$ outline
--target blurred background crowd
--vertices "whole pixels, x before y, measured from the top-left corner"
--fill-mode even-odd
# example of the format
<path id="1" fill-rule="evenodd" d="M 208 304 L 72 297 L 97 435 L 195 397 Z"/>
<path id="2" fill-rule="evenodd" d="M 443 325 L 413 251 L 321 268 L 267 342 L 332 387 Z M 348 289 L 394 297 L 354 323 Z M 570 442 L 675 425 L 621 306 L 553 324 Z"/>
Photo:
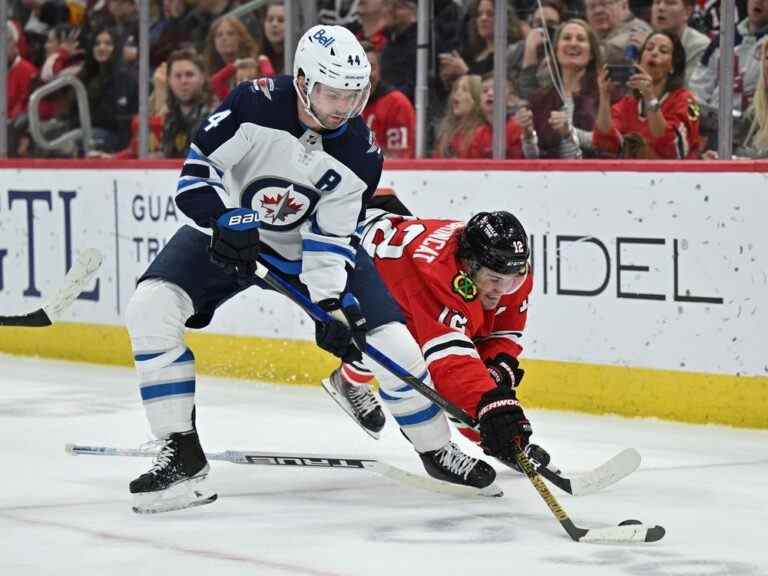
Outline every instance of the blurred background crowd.
<path id="1" fill-rule="evenodd" d="M 506 158 L 588 158 L 707 159 L 717 158 L 720 0 L 508 0 Z M 139 0 L 8 0 L 6 88 L 9 156 L 17 157 L 137 158 L 139 125 Z M 150 0 L 149 57 L 150 95 L 148 109 L 150 158 L 182 158 L 196 129 L 237 83 L 291 72 L 291 54 L 284 54 L 286 6 L 282 0 Z M 491 158 L 494 97 L 494 0 L 433 0 L 431 5 L 427 116 L 427 156 L 437 158 Z M 417 27 L 417 1 L 406 0 L 317 0 L 313 12 L 320 23 L 346 25 L 363 42 L 372 65 L 372 94 L 363 115 L 387 158 L 414 158 Z M 733 100 L 733 152 L 737 158 L 768 158 L 768 0 L 736 0 Z M 92 136 L 88 146 L 66 136 L 85 122 L 89 122 Z M 79 103 L 72 79 L 78 79 L 86 93 Z"/>

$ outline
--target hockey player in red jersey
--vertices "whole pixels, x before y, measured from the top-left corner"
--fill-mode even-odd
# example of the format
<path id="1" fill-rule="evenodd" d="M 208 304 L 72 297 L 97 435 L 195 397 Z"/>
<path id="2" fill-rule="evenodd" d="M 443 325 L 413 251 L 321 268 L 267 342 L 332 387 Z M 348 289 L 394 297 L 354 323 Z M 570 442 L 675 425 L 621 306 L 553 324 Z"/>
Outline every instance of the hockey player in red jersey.
<path id="1" fill-rule="evenodd" d="M 460 425 L 463 434 L 506 463 L 513 463 L 512 442 L 525 449 L 531 434 L 531 427 L 517 399 L 515 390 L 524 375 L 516 360 L 522 350 L 519 340 L 526 325 L 528 299 L 532 286 L 527 235 L 520 222 L 510 212 L 479 213 L 466 223 L 449 220 L 422 220 L 404 216 L 385 215 L 368 226 L 362 241 L 385 283 L 406 316 L 408 328 L 420 345 L 434 385 L 441 395 L 479 420 L 480 433 Z M 340 395 L 348 398 L 347 411 L 374 436 L 384 426 L 384 416 L 368 386 L 372 376 L 360 363 L 345 363 L 322 384 L 338 401 Z M 400 399 L 382 391 L 381 397 L 389 406 Z M 537 446 L 540 461 L 546 466 L 548 455 Z"/>

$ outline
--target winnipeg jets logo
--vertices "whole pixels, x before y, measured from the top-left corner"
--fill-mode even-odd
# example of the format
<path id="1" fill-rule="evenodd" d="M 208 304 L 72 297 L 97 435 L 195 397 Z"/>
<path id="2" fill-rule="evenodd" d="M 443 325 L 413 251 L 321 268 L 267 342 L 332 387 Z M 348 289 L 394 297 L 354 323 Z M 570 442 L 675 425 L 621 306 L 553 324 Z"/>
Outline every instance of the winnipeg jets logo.
<path id="1" fill-rule="evenodd" d="M 263 230 L 281 230 L 292 229 L 300 226 L 313 211 L 320 197 L 317 191 L 309 187 L 296 182 L 281 178 L 269 176 L 256 179 L 246 186 L 241 196 L 241 206 L 251 208 L 259 212 Z"/>
<path id="2" fill-rule="evenodd" d="M 305 204 L 297 200 L 293 185 L 290 185 L 283 194 L 275 193 L 272 197 L 266 192 L 261 199 L 261 206 L 263 209 L 263 218 L 271 218 L 271 223 L 279 222 L 284 223 L 290 217 L 301 212 Z"/>

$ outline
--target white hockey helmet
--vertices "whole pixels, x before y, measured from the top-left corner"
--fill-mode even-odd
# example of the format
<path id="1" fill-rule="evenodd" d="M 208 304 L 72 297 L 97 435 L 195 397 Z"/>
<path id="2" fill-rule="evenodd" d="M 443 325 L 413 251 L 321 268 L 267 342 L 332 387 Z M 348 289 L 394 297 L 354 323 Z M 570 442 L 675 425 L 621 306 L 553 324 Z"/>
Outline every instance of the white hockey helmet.
<path id="1" fill-rule="evenodd" d="M 347 29 L 341 26 L 325 25 L 316 25 L 305 32 L 298 43 L 294 59 L 294 85 L 306 112 L 322 126 L 326 127 L 317 117 L 312 109 L 312 99 L 317 83 L 338 90 L 349 91 L 353 94 L 352 105 L 346 115 L 345 121 L 361 113 L 367 102 L 370 92 L 370 77 L 371 67 L 363 48 L 353 34 Z M 304 91 L 299 88 L 298 80 L 300 73 L 305 79 Z"/>

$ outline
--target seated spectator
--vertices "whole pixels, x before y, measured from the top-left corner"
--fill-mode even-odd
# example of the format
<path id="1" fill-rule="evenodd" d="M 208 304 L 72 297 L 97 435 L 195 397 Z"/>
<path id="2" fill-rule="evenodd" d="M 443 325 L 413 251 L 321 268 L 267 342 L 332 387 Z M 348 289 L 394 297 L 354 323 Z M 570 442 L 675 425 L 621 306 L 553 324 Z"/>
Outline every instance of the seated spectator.
<path id="1" fill-rule="evenodd" d="M 370 97 L 362 115 L 366 123 L 373 132 L 385 158 L 413 158 L 415 141 L 415 109 L 406 95 L 381 81 L 379 54 L 371 43 L 364 41 L 362 43 L 371 65 L 371 73 L 370 77 L 371 89 Z"/>
<path id="2" fill-rule="evenodd" d="M 285 11 L 284 0 L 269 0 L 263 16 L 262 32 L 263 38 L 263 53 L 269 60 L 276 74 L 283 74 L 285 69 L 284 41 L 285 37 Z"/>
<path id="3" fill-rule="evenodd" d="M 476 129 L 467 157 L 472 158 L 493 158 L 493 112 L 495 96 L 494 78 L 492 72 L 482 78 L 482 89 L 480 105 L 484 120 L 483 124 Z M 506 123 L 506 159 L 520 159 L 525 157 L 522 143 L 523 129 L 515 117 L 509 117 Z M 529 109 L 523 108 L 518 110 L 518 114 L 526 118 L 526 141 L 531 142 L 534 134 L 533 129 L 532 115 Z"/>
<path id="4" fill-rule="evenodd" d="M 24 35 L 26 44 L 24 48 L 23 57 L 37 67 L 41 66 L 45 58 L 45 44 L 47 40 L 49 31 L 59 24 L 66 24 L 69 20 L 69 9 L 66 3 L 60 0 L 24 0 L 24 5 L 29 9 L 20 31 Z"/>
<path id="5" fill-rule="evenodd" d="M 94 46 L 86 55 L 83 67 L 78 74 L 78 78 L 83 82 L 87 90 L 95 150 L 101 152 L 112 153 L 125 147 L 128 143 L 131 118 L 138 110 L 138 88 L 136 78 L 122 63 L 122 52 L 118 34 L 112 27 L 96 32 Z M 77 121 L 77 111 L 72 111 L 69 116 Z"/>
<path id="6" fill-rule="evenodd" d="M 154 69 L 164 63 L 168 58 L 171 52 L 190 40 L 189 30 L 184 25 L 183 21 L 188 12 L 185 0 L 162 0 L 161 14 L 151 25 L 149 30 L 150 52 L 150 67 Z"/>
<path id="7" fill-rule="evenodd" d="M 164 157 L 185 158 L 190 142 L 202 123 L 215 109 L 214 103 L 206 82 L 204 61 L 192 50 L 180 50 L 171 54 L 168 63 L 168 112 L 165 118 L 161 147 Z"/>
<path id="8" fill-rule="evenodd" d="M 718 35 L 720 27 L 720 0 L 697 0 L 695 8 L 690 23 L 693 28 L 712 38 Z M 734 5 L 734 14 L 736 23 L 747 14 L 747 0 L 735 0 Z"/>
<path id="9" fill-rule="evenodd" d="M 237 3 L 233 0 L 197 0 L 197 7 L 190 11 L 183 19 L 183 28 L 189 32 L 190 40 L 193 44 L 196 51 L 202 54 L 210 44 L 209 37 L 209 32 L 215 20 L 232 10 Z M 211 68 L 209 71 L 214 72 Z"/>
<path id="10" fill-rule="evenodd" d="M 46 59 L 40 72 L 40 84 L 48 83 L 61 75 L 71 74 L 76 75 L 82 67 L 85 54 L 79 47 L 79 30 L 67 24 L 61 24 L 49 31 L 48 41 L 46 45 Z M 64 116 L 71 105 L 73 95 L 70 90 L 63 89 L 48 96 L 40 102 L 39 115 L 42 120 L 48 120 Z"/>
<path id="11" fill-rule="evenodd" d="M 541 157 L 574 159 L 592 155 L 592 135 L 598 103 L 598 92 L 597 75 L 602 63 L 597 37 L 587 22 L 577 19 L 566 21 L 558 30 L 554 39 L 555 61 L 552 67 L 552 85 L 536 91 L 529 99 Z"/>
<path id="12" fill-rule="evenodd" d="M 225 16 L 214 22 L 208 37 L 208 46 L 205 53 L 211 75 L 211 86 L 217 98 L 222 101 L 235 85 L 237 69 L 236 61 L 248 58 L 257 61 L 259 69 L 255 76 L 274 76 L 275 72 L 268 58 L 260 54 L 258 46 L 243 24 L 236 18 Z"/>
<path id="13" fill-rule="evenodd" d="M 629 9 L 628 0 L 586 0 L 585 4 L 587 20 L 599 39 L 605 61 L 610 64 L 617 64 L 636 59 L 637 49 L 651 30 L 650 25 L 645 21 L 635 17 Z"/>
<path id="14" fill-rule="evenodd" d="M 125 67 L 129 65 L 138 68 L 138 47 L 139 39 L 138 16 L 138 7 L 137 0 L 108 0 L 108 8 L 113 18 L 113 23 L 109 26 L 114 29 L 117 35 L 118 41 L 122 48 L 122 62 Z"/>
<path id="15" fill-rule="evenodd" d="M 637 65 L 638 72 L 630 77 L 626 85 L 632 92 L 611 107 L 610 94 L 614 83 L 608 77 L 608 71 L 605 67 L 599 76 L 600 100 L 593 141 L 595 148 L 617 155 L 621 154 L 627 157 L 674 159 L 696 158 L 700 151 L 698 105 L 692 93 L 684 87 L 686 53 L 679 39 L 673 33 L 661 31 L 650 34 L 641 48 L 640 59 Z M 630 141 L 634 150 L 631 155 L 627 153 Z"/>
<path id="16" fill-rule="evenodd" d="M 738 23 L 735 40 L 735 54 L 738 66 L 734 73 L 734 109 L 740 111 L 746 110 L 756 89 L 760 70 L 760 51 L 768 36 L 768 0 L 749 0 L 747 18 Z M 703 106 L 717 109 L 719 105 L 719 37 L 716 37 L 707 48 L 691 77 L 690 88 Z"/>
<path id="17" fill-rule="evenodd" d="M 178 158 L 185 157 L 191 140 L 203 122 L 215 110 L 212 96 L 208 89 L 204 71 L 205 65 L 203 60 L 193 49 L 181 49 L 171 53 L 169 60 L 160 67 L 164 72 L 156 77 L 155 91 L 162 90 L 164 84 L 167 80 L 167 94 L 163 100 L 167 103 L 162 110 L 156 110 L 149 118 L 150 135 L 149 146 L 150 157 L 163 157 Z M 138 154 L 138 116 L 134 116 L 132 127 L 132 136 L 129 146 L 114 156 L 122 158 L 136 158 Z"/>
<path id="18" fill-rule="evenodd" d="M 481 98 L 481 77 L 476 75 L 463 75 L 454 82 L 446 107 L 446 110 L 438 128 L 436 144 L 433 153 L 433 158 L 468 158 L 475 132 L 485 121 L 480 104 Z"/>
<path id="19" fill-rule="evenodd" d="M 9 130 L 8 148 L 11 156 L 22 155 L 27 155 L 29 147 L 29 139 L 26 132 L 25 116 L 34 80 L 38 74 L 38 69 L 29 61 L 21 57 L 18 50 L 20 34 L 16 24 L 7 21 L 7 45 L 6 112 Z"/>
<path id="20" fill-rule="evenodd" d="M 687 56 L 686 67 L 686 85 L 688 84 L 695 68 L 696 64 L 700 59 L 710 42 L 709 37 L 688 26 L 688 21 L 692 14 L 696 0 L 654 0 L 651 11 L 651 22 L 654 30 L 671 30 L 680 38 Z"/>
<path id="21" fill-rule="evenodd" d="M 387 41 L 385 30 L 389 27 L 391 15 L 390 0 L 359 0 L 357 8 L 358 25 L 350 27 L 360 41 L 367 41 L 372 44 L 377 52 L 381 52 Z"/>
<path id="22" fill-rule="evenodd" d="M 493 0 L 472 0 L 468 11 L 469 19 L 467 37 L 467 41 L 460 54 L 456 49 L 450 53 L 439 54 L 439 74 L 441 79 L 446 86 L 451 86 L 455 79 L 466 74 L 481 75 L 493 71 L 494 47 L 494 23 L 495 13 Z M 508 45 L 516 42 L 522 38 L 515 10 L 508 10 Z"/>
<path id="23" fill-rule="evenodd" d="M 60 24 L 49 31 L 48 40 L 45 45 L 46 57 L 40 73 L 42 82 L 48 82 L 62 73 L 76 73 L 81 67 L 84 54 L 79 45 L 80 30 L 67 24 Z"/>
<path id="24" fill-rule="evenodd" d="M 734 142 L 735 154 L 740 157 L 755 158 L 768 158 L 768 42 L 763 42 L 761 51 L 762 63 L 758 85 L 753 100 L 744 118 L 749 127 L 744 137 Z"/>
<path id="25" fill-rule="evenodd" d="M 540 85 L 549 85 L 549 75 L 545 58 L 545 42 L 548 37 L 551 42 L 562 20 L 560 4 L 558 0 L 543 0 L 542 5 L 533 12 L 528 20 L 530 29 L 524 39 L 510 46 L 507 57 L 507 71 L 508 77 L 521 97 L 526 98 Z M 534 83 L 530 86 L 520 81 L 521 72 L 525 69 L 535 70 Z"/>

